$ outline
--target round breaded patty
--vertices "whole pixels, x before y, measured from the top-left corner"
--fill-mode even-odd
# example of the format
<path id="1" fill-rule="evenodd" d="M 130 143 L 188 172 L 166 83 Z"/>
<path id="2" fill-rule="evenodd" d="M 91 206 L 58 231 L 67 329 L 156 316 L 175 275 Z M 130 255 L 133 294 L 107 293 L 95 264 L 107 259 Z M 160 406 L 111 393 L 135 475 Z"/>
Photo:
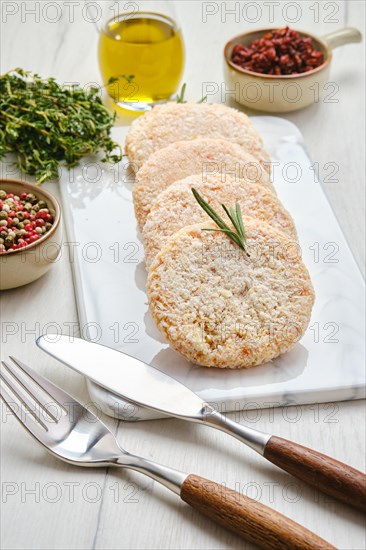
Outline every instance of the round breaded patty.
<path id="1" fill-rule="evenodd" d="M 260 220 L 244 217 L 249 257 L 223 233 L 216 231 L 203 231 L 203 228 L 216 226 L 203 223 L 185 227 L 168 238 L 164 246 L 154 259 L 148 277 L 147 288 L 150 310 L 158 327 L 172 347 L 194 363 L 208 367 L 231 368 L 252 367 L 266 362 L 291 349 L 304 333 L 308 325 L 314 300 L 314 293 L 309 274 L 301 259 L 300 249 L 282 233 Z"/>
<path id="2" fill-rule="evenodd" d="M 274 191 L 268 175 L 260 164 L 250 154 L 245 152 L 240 146 L 224 140 L 198 139 L 197 140 L 177 142 L 154 153 L 138 172 L 136 176 L 136 181 L 132 189 L 136 216 L 140 227 L 142 228 L 152 205 L 159 193 L 165 189 L 172 183 L 191 175 L 201 173 L 203 181 L 208 174 L 219 173 L 222 177 L 222 181 L 225 181 L 226 177 L 231 176 L 238 180 L 243 179 L 249 183 L 259 183 Z"/>
<path id="3" fill-rule="evenodd" d="M 297 240 L 297 232 L 291 216 L 278 199 L 268 190 L 258 184 L 248 184 L 243 181 L 238 182 L 233 178 L 228 177 L 225 182 L 221 182 L 221 175 L 209 175 L 206 182 L 202 181 L 202 175 L 195 175 L 176 182 L 160 193 L 153 204 L 143 229 L 143 236 L 145 248 L 146 263 L 147 267 L 162 247 L 167 237 L 184 227 L 207 220 L 207 214 L 198 204 L 191 190 L 193 186 L 213 208 L 226 220 L 226 216 L 221 205 L 235 207 L 235 202 L 239 203 L 243 215 L 257 218 L 266 222 L 285 233 L 292 240 Z"/>
<path id="4" fill-rule="evenodd" d="M 157 106 L 134 121 L 131 126 L 125 144 L 125 148 L 132 166 L 135 172 L 145 163 L 152 153 L 178 141 L 202 138 L 224 139 L 240 145 L 257 159 L 270 172 L 270 160 L 268 153 L 264 150 L 262 140 L 249 118 L 244 113 L 221 104 L 197 103 L 181 103 L 171 102 L 163 105 Z"/>

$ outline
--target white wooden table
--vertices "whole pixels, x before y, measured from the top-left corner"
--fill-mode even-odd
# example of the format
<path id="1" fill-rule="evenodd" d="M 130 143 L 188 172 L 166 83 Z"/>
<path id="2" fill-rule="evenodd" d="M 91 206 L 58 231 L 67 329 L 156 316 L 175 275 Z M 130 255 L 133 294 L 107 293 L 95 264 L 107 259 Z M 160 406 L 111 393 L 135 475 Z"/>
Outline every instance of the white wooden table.
<path id="1" fill-rule="evenodd" d="M 178 549 L 251 548 L 239 539 L 201 517 L 163 488 L 140 475 L 121 471 L 84 469 L 68 466 L 55 459 L 33 442 L 2 405 L 1 438 L 1 543 L 3 549 Z M 153 421 L 131 424 L 105 419 L 116 432 L 120 443 L 132 451 L 189 472 L 194 472 L 226 484 L 283 512 L 342 549 L 363 549 L 366 545 L 364 526 L 360 515 L 322 496 L 264 461 L 224 434 L 176 420 Z M 336 163 L 335 182 L 325 182 L 326 190 L 359 265 L 364 266 L 364 162 L 362 145 L 364 137 L 364 46 L 358 43 L 335 51 L 331 78 L 338 88 L 335 104 L 322 102 L 305 110 L 286 116 L 301 128 L 314 163 L 318 162 L 321 179 L 331 180 L 331 163 Z M 289 24 L 320 35 L 343 26 L 365 27 L 365 2 L 358 0 L 330 2 L 280 2 L 271 3 L 181 1 L 176 3 L 187 46 L 187 60 L 184 80 L 188 83 L 188 98 L 199 98 L 207 81 L 222 85 L 222 48 L 228 38 L 249 28 L 284 25 L 286 16 Z M 46 76 L 52 75 L 62 82 L 99 82 L 96 48 L 98 38 L 94 26 L 83 18 L 83 2 L 5 1 L 1 2 L 1 73 L 18 66 Z M 61 258 L 46 276 L 34 284 L 1 294 L 1 357 L 13 354 L 26 361 L 87 403 L 88 399 L 83 379 L 47 357 L 35 347 L 34 338 L 55 323 L 67 333 L 69 324 L 78 321 L 69 259 L 65 249 Z M 327 453 L 360 469 L 365 469 L 365 405 L 359 401 L 270 410 L 243 413 L 239 419 L 265 431 L 271 431 Z M 241 11 L 237 16 L 224 12 L 234 6 Z M 57 194 L 57 183 L 45 185 Z M 217 12 L 204 18 L 202 9 Z M 221 100 L 220 93 L 209 100 Z M 272 22 L 269 3 L 274 15 Z"/>

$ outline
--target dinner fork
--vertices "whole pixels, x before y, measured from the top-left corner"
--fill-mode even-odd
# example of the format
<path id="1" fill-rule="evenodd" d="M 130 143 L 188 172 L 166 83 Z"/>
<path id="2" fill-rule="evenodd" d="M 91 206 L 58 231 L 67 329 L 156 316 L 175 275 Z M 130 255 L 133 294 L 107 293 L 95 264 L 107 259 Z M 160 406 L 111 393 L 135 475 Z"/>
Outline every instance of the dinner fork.
<path id="1" fill-rule="evenodd" d="M 165 486 L 194 508 L 236 534 L 265 549 L 327 550 L 335 548 L 304 527 L 272 509 L 235 491 L 196 475 L 181 472 L 129 453 L 120 446 L 112 433 L 98 417 L 70 395 L 50 381 L 17 359 L 9 357 L 15 365 L 2 361 L 1 375 L 1 396 L 11 411 L 34 438 L 56 457 L 74 465 L 93 467 L 102 467 L 113 466 L 131 469 L 146 475 Z"/>

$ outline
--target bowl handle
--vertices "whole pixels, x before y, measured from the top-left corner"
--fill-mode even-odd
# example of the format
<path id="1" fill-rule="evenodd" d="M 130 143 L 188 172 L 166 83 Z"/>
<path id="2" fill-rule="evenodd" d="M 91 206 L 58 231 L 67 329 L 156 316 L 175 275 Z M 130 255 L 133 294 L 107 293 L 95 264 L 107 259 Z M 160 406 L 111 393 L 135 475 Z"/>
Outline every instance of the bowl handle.
<path id="1" fill-rule="evenodd" d="M 327 44 L 330 49 L 333 49 L 342 45 L 352 43 L 361 42 L 363 37 L 361 33 L 358 29 L 350 27 L 346 27 L 327 34 L 322 36 L 322 40 Z"/>

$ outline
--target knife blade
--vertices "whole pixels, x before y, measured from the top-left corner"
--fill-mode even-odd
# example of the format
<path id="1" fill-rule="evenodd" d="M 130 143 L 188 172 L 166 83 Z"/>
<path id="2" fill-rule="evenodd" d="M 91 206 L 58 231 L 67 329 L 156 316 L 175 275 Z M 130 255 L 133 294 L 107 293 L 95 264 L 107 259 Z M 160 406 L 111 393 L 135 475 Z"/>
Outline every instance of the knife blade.
<path id="1" fill-rule="evenodd" d="M 43 350 L 66 365 L 113 393 L 121 395 L 127 400 L 166 414 L 180 417 L 195 416 L 202 417 L 203 411 L 208 411 L 208 406 L 201 398 L 180 382 L 140 360 L 121 352 L 100 344 L 90 342 L 79 338 L 61 335 L 43 335 L 37 339 L 37 345 Z"/>

